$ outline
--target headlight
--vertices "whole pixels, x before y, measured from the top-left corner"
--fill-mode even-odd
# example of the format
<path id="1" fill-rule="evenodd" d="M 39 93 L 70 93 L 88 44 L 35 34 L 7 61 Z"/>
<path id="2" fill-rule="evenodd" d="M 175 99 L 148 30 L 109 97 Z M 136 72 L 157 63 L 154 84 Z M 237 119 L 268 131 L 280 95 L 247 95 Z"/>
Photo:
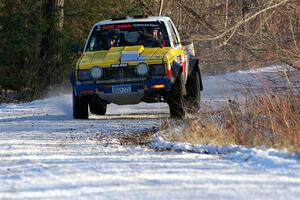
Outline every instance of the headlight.
<path id="1" fill-rule="evenodd" d="M 103 72 L 102 68 L 98 67 L 99 66 L 95 66 L 91 68 L 91 75 L 93 79 L 98 79 L 102 77 L 103 73 Z"/>
<path id="2" fill-rule="evenodd" d="M 137 74 L 143 76 L 147 74 L 149 70 L 149 68 L 147 64 L 145 63 L 141 63 L 137 65 Z"/>
<path id="3" fill-rule="evenodd" d="M 151 68 L 151 75 L 156 76 L 163 76 L 165 73 L 164 65 L 153 65 L 149 68 Z"/>
<path id="4" fill-rule="evenodd" d="M 78 73 L 78 78 L 80 81 L 84 81 L 91 80 L 91 71 L 89 70 L 79 70 Z"/>

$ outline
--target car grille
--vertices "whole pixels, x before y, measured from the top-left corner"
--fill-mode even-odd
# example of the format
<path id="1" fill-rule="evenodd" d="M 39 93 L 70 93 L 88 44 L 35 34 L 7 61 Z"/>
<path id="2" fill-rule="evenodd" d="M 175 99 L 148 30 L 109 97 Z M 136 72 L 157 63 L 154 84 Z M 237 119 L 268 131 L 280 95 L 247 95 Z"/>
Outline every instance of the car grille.
<path id="1" fill-rule="evenodd" d="M 140 76 L 136 73 L 136 68 L 134 67 L 117 67 L 115 68 L 104 68 L 104 73 L 102 78 L 100 79 L 105 80 L 117 80 L 121 79 L 136 78 Z"/>

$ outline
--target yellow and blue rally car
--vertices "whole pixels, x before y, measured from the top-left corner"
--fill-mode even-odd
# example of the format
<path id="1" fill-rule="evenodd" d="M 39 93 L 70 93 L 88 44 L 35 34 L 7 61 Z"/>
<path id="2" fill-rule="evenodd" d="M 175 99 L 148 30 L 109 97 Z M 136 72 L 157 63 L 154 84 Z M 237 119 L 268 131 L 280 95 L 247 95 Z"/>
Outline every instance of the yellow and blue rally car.
<path id="1" fill-rule="evenodd" d="M 71 76 L 71 81 L 73 88 L 73 115 L 75 119 L 87 119 L 89 115 L 88 106 L 92 114 L 104 115 L 106 112 L 107 104 L 112 103 L 121 105 L 130 104 L 136 104 L 140 102 L 154 103 L 159 102 L 167 102 L 170 109 L 170 116 L 173 118 L 184 118 L 186 110 L 190 112 L 196 112 L 200 107 L 200 93 L 203 89 L 198 61 L 194 56 L 192 45 L 182 46 L 178 31 L 169 17 L 127 17 L 102 21 L 95 24 L 90 32 L 82 54 L 78 61 L 74 70 Z"/>

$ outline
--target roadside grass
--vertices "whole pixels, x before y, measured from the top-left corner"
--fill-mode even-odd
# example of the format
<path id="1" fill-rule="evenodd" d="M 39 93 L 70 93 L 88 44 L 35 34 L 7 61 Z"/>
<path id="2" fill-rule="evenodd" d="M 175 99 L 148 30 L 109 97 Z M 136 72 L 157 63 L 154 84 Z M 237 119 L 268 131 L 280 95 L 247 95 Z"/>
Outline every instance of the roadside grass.
<path id="1" fill-rule="evenodd" d="M 235 145 L 241 145 L 249 147 L 256 147 L 261 146 L 272 147 L 278 149 L 284 149 L 293 152 L 300 152 L 300 91 L 298 90 L 277 88 L 275 91 L 273 87 L 272 92 L 266 90 L 265 93 L 258 95 L 248 93 L 243 102 L 229 101 L 219 112 L 207 111 L 200 112 L 195 116 L 186 119 L 181 126 L 176 127 L 176 123 L 165 122 L 163 129 L 168 129 L 173 131 L 163 132 L 162 137 L 169 141 L 174 141 L 185 142 L 193 144 Z M 181 127 L 179 131 L 178 127 Z"/>

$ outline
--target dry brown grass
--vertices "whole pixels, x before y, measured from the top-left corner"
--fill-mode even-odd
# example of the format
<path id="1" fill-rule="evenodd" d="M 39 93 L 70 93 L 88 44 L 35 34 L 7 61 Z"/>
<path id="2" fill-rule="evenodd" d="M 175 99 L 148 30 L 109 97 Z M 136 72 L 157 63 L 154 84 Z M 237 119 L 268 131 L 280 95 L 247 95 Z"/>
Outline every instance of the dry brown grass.
<path id="1" fill-rule="evenodd" d="M 226 145 L 233 144 L 251 147 L 258 146 L 266 146 L 281 149 L 286 149 L 292 152 L 300 152 L 300 91 L 291 91 L 291 90 L 284 95 L 276 94 L 271 95 L 253 96 L 250 97 L 241 105 L 234 101 L 228 102 L 228 104 L 221 112 L 201 113 L 195 118 L 186 120 L 183 129 L 176 133 L 164 134 L 163 137 L 168 140 L 173 141 L 187 142 L 194 144 L 205 144 Z M 167 127 L 172 128 L 172 124 L 168 124 Z"/>
<path id="2" fill-rule="evenodd" d="M 139 132 L 127 134 L 122 134 L 118 133 L 114 134 L 105 134 L 97 133 L 95 137 L 93 139 L 100 141 L 106 144 L 115 143 L 117 143 L 123 145 L 144 145 L 152 141 L 155 133 L 159 130 L 158 129 L 157 127 L 153 127 L 149 129 L 142 132 Z"/>

